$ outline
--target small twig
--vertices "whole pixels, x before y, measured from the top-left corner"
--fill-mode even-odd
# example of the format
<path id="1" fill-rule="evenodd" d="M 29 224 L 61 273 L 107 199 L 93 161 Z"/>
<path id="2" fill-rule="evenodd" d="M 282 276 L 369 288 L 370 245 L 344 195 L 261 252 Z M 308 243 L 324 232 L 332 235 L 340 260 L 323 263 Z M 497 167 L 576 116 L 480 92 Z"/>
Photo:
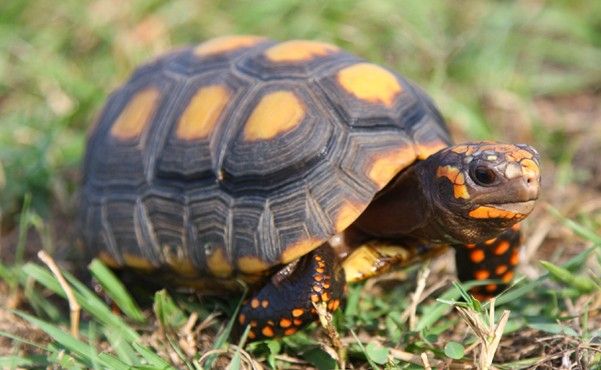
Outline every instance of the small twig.
<path id="1" fill-rule="evenodd" d="M 339 335 L 333 323 L 333 318 L 331 313 L 327 311 L 327 306 L 325 302 L 316 303 L 312 302 L 312 303 L 318 314 L 321 325 L 325 328 L 331 343 L 335 350 L 335 353 L 329 355 L 335 355 L 341 369 L 345 369 L 346 353 L 346 348 L 342 343 Z M 327 351 L 328 347 L 323 349 Z"/>
<path id="2" fill-rule="evenodd" d="M 411 303 L 405 310 L 401 316 L 401 322 L 403 322 L 409 318 L 409 326 L 410 330 L 415 330 L 417 319 L 416 311 L 417 307 L 421 300 L 421 297 L 425 289 L 427 279 L 430 273 L 430 269 L 428 267 L 426 263 L 419 271 L 417 278 L 417 285 L 415 290 L 411 297 Z"/>
<path id="3" fill-rule="evenodd" d="M 79 325 L 81 308 L 75 297 L 73 291 L 64 278 L 58 266 L 50 255 L 47 254 L 44 250 L 40 250 L 37 255 L 40 260 L 45 263 L 57 279 L 60 285 L 66 294 L 70 310 L 70 327 L 71 333 L 75 338 L 79 338 Z"/>

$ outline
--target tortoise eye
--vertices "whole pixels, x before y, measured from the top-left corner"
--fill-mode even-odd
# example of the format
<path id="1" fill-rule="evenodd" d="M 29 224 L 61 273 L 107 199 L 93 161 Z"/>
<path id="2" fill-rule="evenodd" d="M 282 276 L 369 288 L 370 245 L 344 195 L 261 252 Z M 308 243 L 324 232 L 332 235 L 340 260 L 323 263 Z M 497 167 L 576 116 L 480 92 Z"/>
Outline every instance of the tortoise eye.
<path id="1" fill-rule="evenodd" d="M 494 184 L 497 180 L 497 176 L 493 170 L 487 167 L 482 166 L 478 166 L 473 170 L 471 178 L 479 185 L 484 186 L 489 186 Z"/>

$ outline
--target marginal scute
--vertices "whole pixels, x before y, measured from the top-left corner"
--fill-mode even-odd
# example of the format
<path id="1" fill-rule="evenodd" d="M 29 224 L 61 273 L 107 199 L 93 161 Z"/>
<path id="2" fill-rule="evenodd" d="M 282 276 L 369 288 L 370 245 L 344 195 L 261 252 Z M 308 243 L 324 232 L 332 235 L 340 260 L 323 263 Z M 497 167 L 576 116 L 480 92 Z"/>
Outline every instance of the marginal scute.
<path id="1" fill-rule="evenodd" d="M 255 256 L 240 256 L 237 261 L 237 266 L 240 271 L 244 273 L 251 274 L 255 274 L 263 272 L 267 270 L 270 266 L 268 263 Z"/>
<path id="2" fill-rule="evenodd" d="M 244 48 L 249 48 L 265 40 L 264 37 L 249 35 L 240 35 L 236 36 L 225 36 L 211 39 L 201 44 L 195 48 L 194 53 L 199 56 L 209 56 L 221 54 Z"/>
<path id="3" fill-rule="evenodd" d="M 402 87 L 394 74 L 383 68 L 374 64 L 368 63 L 358 63 L 342 69 L 338 72 L 337 77 L 339 83 L 345 90 L 358 99 L 375 104 L 381 104 L 391 108 L 394 104 L 398 95 L 403 91 Z"/>
<path id="4" fill-rule="evenodd" d="M 151 270 L 155 269 L 155 267 L 150 260 L 142 256 L 135 255 L 127 252 L 123 253 L 123 258 L 125 265 L 134 269 L 141 270 Z"/>
<path id="5" fill-rule="evenodd" d="M 326 56 L 339 50 L 339 48 L 333 45 L 321 42 L 302 40 L 290 40 L 292 41 L 283 42 L 271 47 L 264 52 L 266 58 L 271 61 L 277 63 L 294 62 L 304 62 L 319 57 Z"/>
<path id="6" fill-rule="evenodd" d="M 397 150 L 382 154 L 377 155 L 372 161 L 373 161 L 368 173 L 368 177 L 378 186 L 378 189 L 382 189 L 391 179 L 403 169 L 409 166 L 415 159 L 416 155 L 412 148 L 406 147 Z"/>
<path id="7" fill-rule="evenodd" d="M 340 207 L 336 218 L 335 225 L 335 229 L 337 233 L 344 230 L 356 220 L 366 207 L 361 205 L 355 204 L 346 200 Z"/>
<path id="8" fill-rule="evenodd" d="M 306 239 L 298 242 L 287 247 L 282 253 L 281 258 L 281 262 L 285 264 L 290 262 L 308 253 L 316 248 L 324 242 L 319 239 Z"/>
<path id="9" fill-rule="evenodd" d="M 416 150 L 418 159 L 422 160 L 426 159 L 435 153 L 449 146 L 447 143 L 441 140 L 435 140 L 435 141 L 424 143 L 416 143 Z"/>
<path id="10" fill-rule="evenodd" d="M 212 253 L 207 257 L 207 264 L 210 271 L 213 275 L 219 277 L 224 278 L 230 276 L 233 270 L 233 268 L 225 253 L 224 249 L 220 247 L 213 249 Z"/>
<path id="11" fill-rule="evenodd" d="M 298 97 L 291 91 L 280 90 L 268 94 L 263 97 L 254 109 L 245 124 L 244 129 L 244 139 L 248 141 L 263 140 L 270 139 L 289 131 L 296 127 L 303 119 L 305 115 L 305 107 Z"/>
<path id="12" fill-rule="evenodd" d="M 111 268 L 118 268 L 120 265 L 118 261 L 111 255 L 107 251 L 103 250 L 98 254 L 98 258 L 106 265 Z"/>
<path id="13" fill-rule="evenodd" d="M 230 92 L 225 86 L 219 85 L 211 85 L 202 87 L 195 93 L 182 115 L 177 125 L 176 135 L 179 139 L 186 140 L 193 140 L 204 139 L 210 136 L 214 129 L 230 97 Z"/>
<path id="14" fill-rule="evenodd" d="M 149 87 L 138 92 L 132 97 L 120 114 L 111 128 L 110 133 L 112 136 L 120 140 L 130 140 L 138 138 L 152 118 L 156 110 L 160 94 L 159 90 L 154 87 Z"/>

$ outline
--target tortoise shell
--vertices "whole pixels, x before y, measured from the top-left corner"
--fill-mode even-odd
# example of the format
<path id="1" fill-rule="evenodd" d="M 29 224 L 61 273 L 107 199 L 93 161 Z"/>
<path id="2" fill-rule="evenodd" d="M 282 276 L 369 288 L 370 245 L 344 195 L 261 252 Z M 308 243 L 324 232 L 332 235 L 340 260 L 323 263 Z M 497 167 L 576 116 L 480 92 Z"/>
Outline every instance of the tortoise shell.
<path id="1" fill-rule="evenodd" d="M 137 69 L 127 83 L 112 94 L 90 133 L 85 160 L 82 199 L 83 234 L 87 249 L 113 267 L 126 266 L 142 270 L 167 269 L 181 275 L 228 277 L 238 273 L 257 274 L 275 265 L 289 262 L 307 253 L 349 226 L 393 177 L 416 160 L 424 158 L 450 144 L 448 130 L 430 99 L 413 84 L 389 69 L 369 63 L 330 44 L 298 40 L 279 43 L 256 36 L 229 36 L 210 40 L 198 46 L 175 51 Z"/>

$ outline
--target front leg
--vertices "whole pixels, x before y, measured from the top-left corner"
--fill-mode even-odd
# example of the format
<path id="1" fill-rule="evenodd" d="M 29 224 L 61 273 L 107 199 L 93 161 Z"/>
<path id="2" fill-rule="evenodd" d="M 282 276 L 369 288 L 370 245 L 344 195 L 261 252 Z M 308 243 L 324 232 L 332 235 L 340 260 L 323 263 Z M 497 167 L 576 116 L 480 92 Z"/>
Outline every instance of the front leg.
<path id="1" fill-rule="evenodd" d="M 456 252 L 456 263 L 457 275 L 461 281 L 478 280 L 500 280 L 501 283 L 497 284 L 492 283 L 487 285 L 474 287 L 470 289 L 470 293 L 480 300 L 485 300 L 490 298 L 504 290 L 514 277 L 514 270 L 519 261 L 519 249 L 521 241 L 521 236 L 518 223 L 511 228 L 505 231 L 495 238 L 481 243 L 455 246 Z"/>
<path id="2" fill-rule="evenodd" d="M 250 297 L 243 305 L 238 316 L 238 331 L 242 332 L 246 326 L 250 324 L 249 338 L 255 340 L 293 334 L 299 329 L 317 319 L 317 314 L 313 304 L 323 302 L 327 304 L 328 311 L 335 311 L 340 305 L 345 284 L 343 275 L 335 252 L 328 244 L 324 244 L 312 252 L 285 266 L 272 277 L 268 283 Z"/>
<path id="3" fill-rule="evenodd" d="M 344 270 L 347 283 L 356 282 L 380 275 L 394 268 L 404 267 L 415 262 L 436 256 L 446 250 L 447 246 L 443 245 L 427 245 L 417 241 L 401 240 L 382 240 L 376 239 L 364 243 L 353 249 L 348 256 L 342 263 Z"/>

